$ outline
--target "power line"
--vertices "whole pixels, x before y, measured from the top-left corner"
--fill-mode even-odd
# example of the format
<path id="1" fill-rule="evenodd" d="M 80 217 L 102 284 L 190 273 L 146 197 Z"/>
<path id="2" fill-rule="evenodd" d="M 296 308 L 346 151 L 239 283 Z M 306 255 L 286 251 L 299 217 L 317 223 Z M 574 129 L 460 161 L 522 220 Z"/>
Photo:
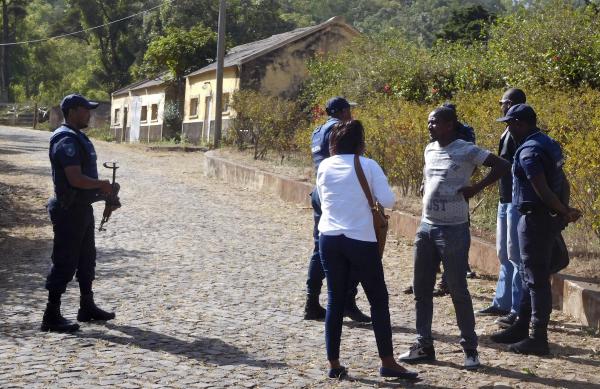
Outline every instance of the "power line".
<path id="1" fill-rule="evenodd" d="M 122 18 L 117 20 L 112 21 L 104 24 L 88 28 L 78 31 L 59 35 L 51 37 L 25 41 L 5 43 L 0 43 L 0 46 L 11 46 L 29 44 L 42 42 L 66 37 L 71 36 L 90 31 L 124 21 L 152 11 L 160 7 L 165 3 L 169 3 L 174 0 L 165 0 L 164 3 L 156 6 Z"/>

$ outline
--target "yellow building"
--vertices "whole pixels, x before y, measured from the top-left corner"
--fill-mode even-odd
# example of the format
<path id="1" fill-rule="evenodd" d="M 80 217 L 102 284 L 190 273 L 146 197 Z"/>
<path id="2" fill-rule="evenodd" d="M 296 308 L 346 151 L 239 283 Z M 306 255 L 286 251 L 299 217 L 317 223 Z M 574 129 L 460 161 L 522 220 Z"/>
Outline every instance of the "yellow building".
<path id="1" fill-rule="evenodd" d="M 112 93 L 111 106 L 111 128 L 117 142 L 148 142 L 159 141 L 174 134 L 167 133 L 164 124 L 165 101 L 169 99 L 170 94 L 169 79 L 168 73 L 164 73 L 155 78 L 134 83 Z"/>
<path id="2" fill-rule="evenodd" d="M 360 33 L 356 29 L 344 22 L 342 18 L 334 17 L 319 25 L 297 29 L 289 32 L 278 34 L 262 40 L 234 47 L 226 55 L 224 61 L 223 100 L 223 128 L 225 132 L 234 113 L 230 108 L 229 104 L 232 94 L 239 89 L 251 89 L 270 95 L 286 98 L 295 98 L 301 85 L 308 75 L 306 63 L 317 54 L 335 53 Z M 182 129 L 183 136 L 193 143 L 208 143 L 213 141 L 214 133 L 216 79 L 216 62 L 188 75 L 186 79 L 184 114 Z"/>

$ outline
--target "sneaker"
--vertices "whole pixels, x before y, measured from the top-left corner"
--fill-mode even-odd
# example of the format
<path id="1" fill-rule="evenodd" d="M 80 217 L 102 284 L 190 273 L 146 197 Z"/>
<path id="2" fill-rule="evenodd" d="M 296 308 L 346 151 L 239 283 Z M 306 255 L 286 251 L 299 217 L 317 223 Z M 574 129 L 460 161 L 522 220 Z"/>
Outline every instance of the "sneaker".
<path id="1" fill-rule="evenodd" d="M 494 323 L 496 324 L 501 328 L 507 328 L 513 325 L 517 319 L 517 314 L 514 312 L 512 312 L 507 315 L 496 319 Z"/>
<path id="2" fill-rule="evenodd" d="M 475 312 L 476 316 L 505 316 L 509 314 L 511 312 L 501 309 L 494 305 L 489 306 L 489 307 L 479 310 Z"/>
<path id="3" fill-rule="evenodd" d="M 476 272 L 472 271 L 467 271 L 466 274 L 466 278 L 470 279 L 474 279 L 478 277 L 477 276 Z"/>
<path id="4" fill-rule="evenodd" d="M 477 350 L 473 349 L 470 350 L 465 350 L 464 368 L 467 369 L 475 369 L 481 366 Z"/>
<path id="5" fill-rule="evenodd" d="M 441 297 L 450 294 L 450 292 L 447 285 L 444 283 L 440 282 L 436 287 L 433 292 L 433 296 L 436 297 Z"/>
<path id="6" fill-rule="evenodd" d="M 423 347 L 417 342 L 412 345 L 408 351 L 400 355 L 399 358 L 401 361 L 411 363 L 409 362 L 431 361 L 435 361 L 435 351 L 433 346 L 427 347 Z"/>
<path id="7" fill-rule="evenodd" d="M 409 295 L 414 293 L 413 288 L 413 286 L 411 285 L 409 286 L 407 286 L 403 291 L 404 294 L 409 294 Z"/>

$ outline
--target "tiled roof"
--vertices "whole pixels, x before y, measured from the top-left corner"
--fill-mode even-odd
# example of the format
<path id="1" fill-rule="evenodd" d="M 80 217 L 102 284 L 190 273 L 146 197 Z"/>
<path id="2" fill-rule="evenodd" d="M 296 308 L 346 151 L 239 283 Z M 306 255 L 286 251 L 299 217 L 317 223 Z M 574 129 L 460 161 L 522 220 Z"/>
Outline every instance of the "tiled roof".
<path id="1" fill-rule="evenodd" d="M 156 77 L 151 79 L 147 79 L 133 83 L 115 91 L 111 94 L 114 96 L 128 93 L 129 91 L 133 91 L 137 90 L 161 85 L 171 77 L 169 72 L 163 72 Z"/>
<path id="2" fill-rule="evenodd" d="M 261 40 L 237 46 L 229 50 L 224 58 L 224 67 L 240 65 L 251 60 L 281 47 L 334 24 L 341 24 L 355 31 L 354 28 L 344 22 L 342 18 L 338 17 L 334 17 L 318 25 L 296 29 L 292 31 L 274 35 L 268 38 Z M 189 77 L 211 71 L 216 69 L 216 61 L 209 65 L 187 75 Z"/>

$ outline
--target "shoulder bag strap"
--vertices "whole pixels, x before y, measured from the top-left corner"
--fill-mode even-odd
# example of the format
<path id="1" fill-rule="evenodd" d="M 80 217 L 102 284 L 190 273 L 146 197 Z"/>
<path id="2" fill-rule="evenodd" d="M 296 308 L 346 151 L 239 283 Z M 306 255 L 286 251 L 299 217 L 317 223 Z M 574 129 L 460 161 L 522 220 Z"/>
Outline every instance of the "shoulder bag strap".
<path id="1" fill-rule="evenodd" d="M 372 195 L 359 159 L 359 155 L 355 153 L 354 160 L 354 164 L 356 173 L 361 186 L 367 198 L 370 208 L 374 210 L 375 204 Z"/>

